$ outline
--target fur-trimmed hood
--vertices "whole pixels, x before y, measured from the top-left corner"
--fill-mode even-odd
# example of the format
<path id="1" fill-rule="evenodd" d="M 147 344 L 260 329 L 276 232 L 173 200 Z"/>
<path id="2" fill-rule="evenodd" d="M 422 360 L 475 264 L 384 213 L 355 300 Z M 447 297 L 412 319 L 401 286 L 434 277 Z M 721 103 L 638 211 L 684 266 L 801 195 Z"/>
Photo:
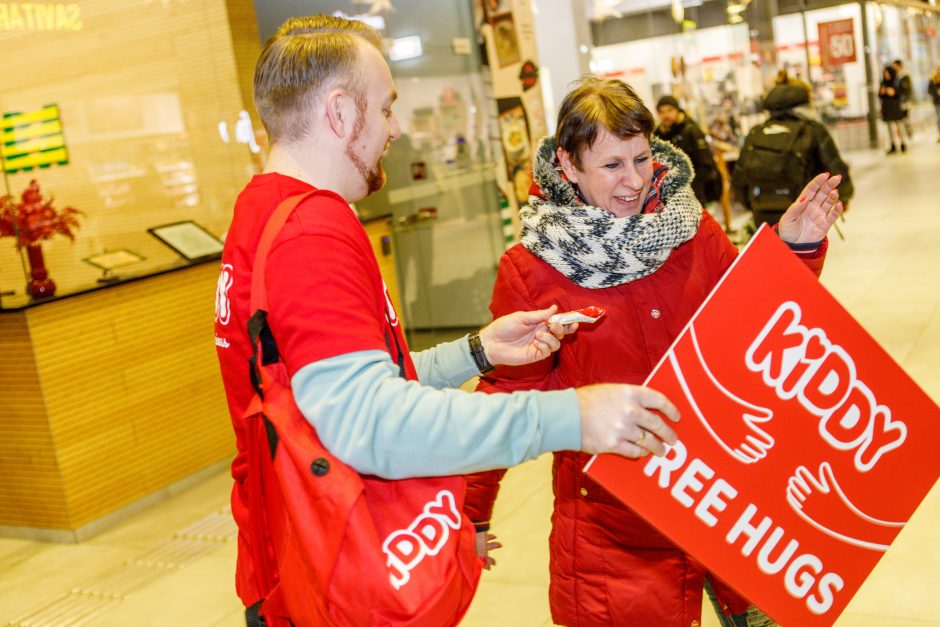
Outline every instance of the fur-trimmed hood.
<path id="1" fill-rule="evenodd" d="M 554 136 L 547 136 L 540 141 L 533 166 L 533 176 L 544 197 L 555 205 L 571 206 L 581 203 L 575 186 L 563 177 L 559 166 L 556 165 L 556 142 Z M 693 166 L 688 156 L 668 142 L 651 136 L 650 143 L 653 160 L 666 166 L 668 171 L 661 184 L 660 193 L 663 202 L 667 203 L 672 196 L 681 189 L 690 185 L 693 177 Z"/>

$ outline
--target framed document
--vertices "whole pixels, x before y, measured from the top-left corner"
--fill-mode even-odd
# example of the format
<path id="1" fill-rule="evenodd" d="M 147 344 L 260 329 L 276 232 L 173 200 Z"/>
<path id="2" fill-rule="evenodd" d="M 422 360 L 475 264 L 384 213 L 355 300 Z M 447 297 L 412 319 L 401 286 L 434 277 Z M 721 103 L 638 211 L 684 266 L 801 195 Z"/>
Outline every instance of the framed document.
<path id="1" fill-rule="evenodd" d="M 83 259 L 84 262 L 103 270 L 102 276 L 98 278 L 98 283 L 114 283 L 122 278 L 114 274 L 115 269 L 121 267 L 144 261 L 145 257 L 126 249 L 121 249 L 114 251 L 107 251 L 93 255 Z"/>
<path id="2" fill-rule="evenodd" d="M 189 261 L 197 260 L 220 254 L 223 248 L 223 243 L 215 236 L 201 226 L 191 221 L 183 221 L 147 229 L 151 234 Z"/>
<path id="3" fill-rule="evenodd" d="M 112 271 L 116 268 L 146 260 L 145 258 L 133 252 L 125 249 L 102 252 L 83 259 L 87 263 L 108 272 Z"/>

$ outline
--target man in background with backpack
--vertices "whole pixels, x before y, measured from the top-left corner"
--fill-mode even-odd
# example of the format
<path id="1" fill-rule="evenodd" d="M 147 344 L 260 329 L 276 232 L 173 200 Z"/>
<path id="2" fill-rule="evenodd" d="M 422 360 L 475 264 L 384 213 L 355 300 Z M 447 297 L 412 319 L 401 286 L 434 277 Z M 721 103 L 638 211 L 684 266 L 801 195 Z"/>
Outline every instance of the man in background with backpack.
<path id="1" fill-rule="evenodd" d="M 768 110 L 769 117 L 765 122 L 754 127 L 747 136 L 733 175 L 733 188 L 737 199 L 752 211 L 756 228 L 764 223 L 775 224 L 807 183 L 815 176 L 823 172 L 843 175 L 839 186 L 840 198 L 847 209 L 854 190 L 847 164 L 843 161 L 832 138 L 824 126 L 799 108 L 809 104 L 809 86 L 801 81 L 792 80 L 787 83 L 775 86 L 765 97 L 764 108 Z"/>

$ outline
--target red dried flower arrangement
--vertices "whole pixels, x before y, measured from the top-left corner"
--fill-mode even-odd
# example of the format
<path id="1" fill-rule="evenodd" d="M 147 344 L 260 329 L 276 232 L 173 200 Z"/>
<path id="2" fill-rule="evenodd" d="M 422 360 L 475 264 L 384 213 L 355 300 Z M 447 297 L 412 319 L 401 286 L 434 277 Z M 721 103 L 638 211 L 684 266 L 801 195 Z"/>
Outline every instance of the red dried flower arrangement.
<path id="1" fill-rule="evenodd" d="M 43 199 L 37 180 L 31 180 L 21 196 L 21 202 L 16 203 L 11 195 L 0 196 L 0 237 L 17 237 L 17 247 L 29 246 L 41 240 L 46 240 L 57 234 L 63 235 L 74 241 L 73 229 L 77 229 L 80 225 L 77 216 L 83 213 L 69 206 L 59 211 L 53 207 L 54 198 Z"/>

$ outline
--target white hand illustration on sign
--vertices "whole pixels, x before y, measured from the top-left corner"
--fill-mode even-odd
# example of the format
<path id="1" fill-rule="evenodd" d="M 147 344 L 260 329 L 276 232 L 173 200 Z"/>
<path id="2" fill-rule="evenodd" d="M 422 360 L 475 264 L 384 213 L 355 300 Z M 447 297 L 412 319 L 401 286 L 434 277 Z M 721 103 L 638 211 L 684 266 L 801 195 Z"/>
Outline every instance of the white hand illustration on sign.
<path id="1" fill-rule="evenodd" d="M 685 376 L 675 354 L 679 346 L 669 353 L 669 361 L 688 401 L 696 415 L 717 443 L 730 455 L 742 463 L 751 464 L 763 459 L 774 444 L 774 439 L 758 425 L 769 422 L 774 414 L 768 409 L 746 401 L 730 391 L 719 382 L 706 363 L 695 333 L 694 324 L 688 327 L 688 336 L 695 353 L 695 359 L 685 359 L 690 377 Z M 710 413 L 715 417 L 720 417 L 720 424 L 717 420 L 709 421 L 696 399 L 702 399 L 702 404 L 714 409 Z M 711 387 L 699 382 L 711 381 Z M 698 368 L 698 373 L 690 372 L 692 368 Z"/>
<path id="2" fill-rule="evenodd" d="M 882 552 L 886 550 L 897 533 L 907 523 L 881 520 L 867 514 L 854 505 L 838 483 L 829 462 L 821 462 L 817 476 L 804 466 L 799 466 L 789 479 L 786 491 L 788 502 L 795 513 L 811 525 L 825 534 L 849 544 Z"/>

